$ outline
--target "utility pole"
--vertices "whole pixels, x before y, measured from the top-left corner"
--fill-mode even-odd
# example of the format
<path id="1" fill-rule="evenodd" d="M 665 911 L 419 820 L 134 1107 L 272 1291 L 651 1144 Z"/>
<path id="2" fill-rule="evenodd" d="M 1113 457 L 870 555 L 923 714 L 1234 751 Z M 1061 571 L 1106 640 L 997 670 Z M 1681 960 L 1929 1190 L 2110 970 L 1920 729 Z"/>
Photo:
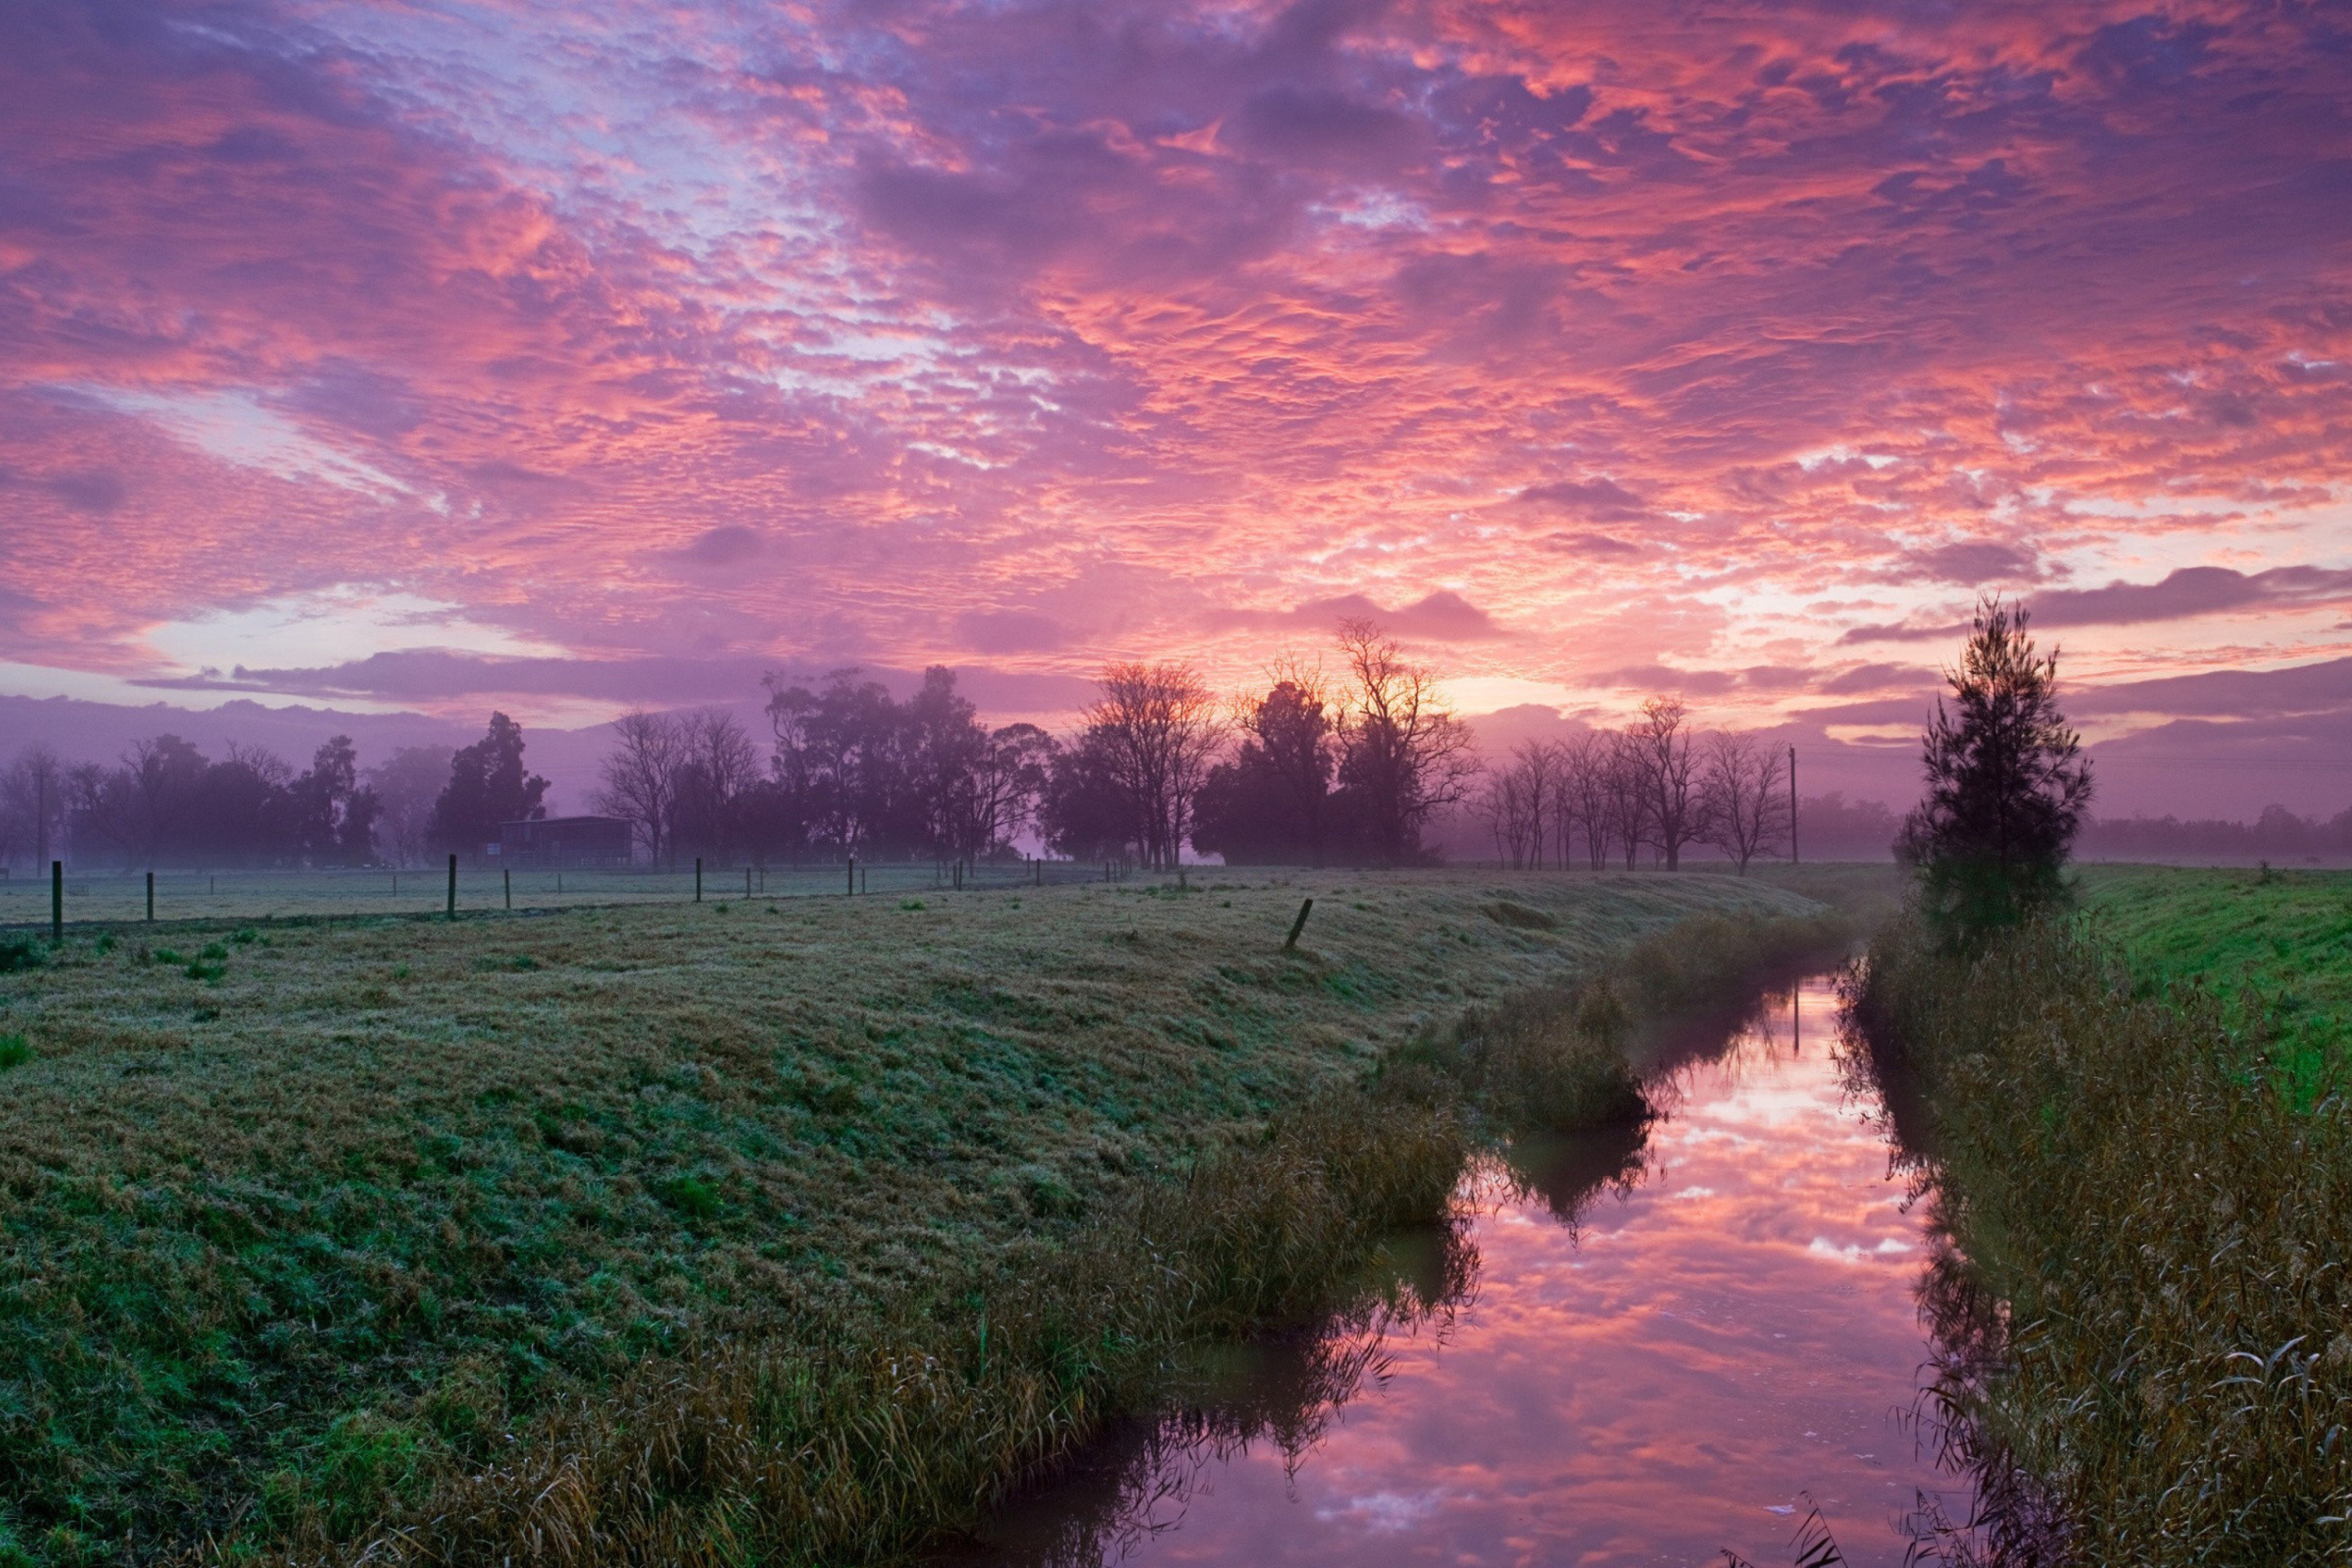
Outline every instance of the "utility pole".
<path id="1" fill-rule="evenodd" d="M 1799 864 L 1797 783 L 1796 763 L 1796 749 L 1792 743 L 1789 748 L 1790 822 L 1791 865 Z"/>

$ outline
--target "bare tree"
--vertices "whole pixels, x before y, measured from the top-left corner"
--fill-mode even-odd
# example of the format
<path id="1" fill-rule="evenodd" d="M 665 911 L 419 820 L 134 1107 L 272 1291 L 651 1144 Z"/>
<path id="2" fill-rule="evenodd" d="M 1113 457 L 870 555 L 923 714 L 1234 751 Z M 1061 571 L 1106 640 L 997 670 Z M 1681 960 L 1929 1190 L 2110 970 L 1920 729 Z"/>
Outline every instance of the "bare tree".
<path id="1" fill-rule="evenodd" d="M 1433 673 L 1404 660 L 1401 646 L 1368 619 L 1342 620 L 1339 640 L 1352 684 L 1342 722 L 1341 788 L 1352 795 L 1372 855 L 1391 863 L 1413 859 L 1421 853 L 1421 834 L 1433 815 L 1465 801 L 1481 769 L 1471 731 L 1442 700 Z"/>
<path id="2" fill-rule="evenodd" d="M 1542 869 L 1560 763 L 1557 748 L 1549 743 L 1529 739 L 1513 750 L 1512 771 L 1518 775 L 1525 794 L 1529 863 L 1533 868 Z"/>
<path id="3" fill-rule="evenodd" d="M 66 807 L 65 768 L 55 752 L 38 743 L 23 748 L 0 776 L 0 864 L 29 851 L 37 870 L 46 870 L 47 861 L 58 858 Z"/>
<path id="4" fill-rule="evenodd" d="M 1612 759 L 1610 738 L 1586 731 L 1560 744 L 1555 783 L 1555 825 L 1559 842 L 1560 861 L 1564 866 L 1571 863 L 1570 828 L 1581 828 L 1590 868 L 1597 872 L 1605 867 L 1612 827 L 1610 770 Z"/>
<path id="5" fill-rule="evenodd" d="M 1643 703 L 1642 718 L 1627 728 L 1632 753 L 1645 783 L 1647 838 L 1659 848 L 1668 870 L 1677 869 L 1683 847 L 1703 836 L 1703 804 L 1697 786 L 1697 763 L 1693 732 L 1686 724 L 1687 710 L 1678 698 L 1654 697 Z"/>
<path id="6" fill-rule="evenodd" d="M 616 744 L 599 765 L 603 784 L 593 798 L 599 811 L 632 821 L 654 864 L 662 865 L 665 852 L 676 855 L 670 833 L 682 771 L 688 761 L 690 748 L 679 724 L 668 715 L 638 710 L 625 714 L 613 723 Z"/>
<path id="7" fill-rule="evenodd" d="M 1608 837 L 1621 847 L 1626 870 L 1635 868 L 1640 846 L 1646 841 L 1651 802 L 1648 780 L 1634 740 L 1628 734 L 1610 736 L 1601 773 L 1605 798 L 1603 815 Z"/>
<path id="8" fill-rule="evenodd" d="M 1514 868 L 1543 868 L 1559 773 L 1559 754 L 1551 744 L 1531 740 L 1516 746 L 1507 764 L 1490 773 L 1478 806 L 1496 839 L 1498 858 Z"/>
<path id="9" fill-rule="evenodd" d="M 677 758 L 670 807 L 667 845 L 674 861 L 682 846 L 723 856 L 733 847 L 736 805 L 741 795 L 761 777 L 761 763 L 754 744 L 740 721 L 724 709 L 711 709 L 674 716 L 670 720 Z"/>
<path id="10" fill-rule="evenodd" d="M 1708 839 L 1736 862 L 1742 876 L 1754 857 L 1774 851 L 1787 842 L 1787 798 L 1777 752 L 1763 745 L 1752 732 L 1731 730 L 1709 733 L 1704 744 L 1701 792 Z"/>
<path id="11" fill-rule="evenodd" d="M 1216 700 L 1190 664 L 1128 662 L 1108 665 L 1099 679 L 1103 696 L 1087 713 L 1088 735 L 1100 743 L 1107 764 L 1132 815 L 1136 842 L 1148 866 L 1173 868 L 1188 831 L 1192 802 L 1225 731 Z"/>
<path id="12" fill-rule="evenodd" d="M 1494 841 L 1497 865 L 1519 869 L 1527 864 L 1528 816 L 1524 782 L 1516 769 L 1506 768 L 1489 773 L 1474 802 L 1474 811 L 1486 824 Z"/>

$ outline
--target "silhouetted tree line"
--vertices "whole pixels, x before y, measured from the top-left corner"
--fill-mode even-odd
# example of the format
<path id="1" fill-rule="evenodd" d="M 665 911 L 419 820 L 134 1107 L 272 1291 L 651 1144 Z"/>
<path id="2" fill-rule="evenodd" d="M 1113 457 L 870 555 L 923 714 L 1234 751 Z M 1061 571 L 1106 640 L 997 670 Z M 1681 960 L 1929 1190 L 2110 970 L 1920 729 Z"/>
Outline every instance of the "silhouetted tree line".
<path id="1" fill-rule="evenodd" d="M 2254 822 L 2211 818 L 2181 819 L 2176 816 L 2090 819 L 2082 828 L 2075 847 L 2082 857 L 2110 859 L 2173 858 L 2208 856 L 2237 859 L 2352 855 L 2352 808 L 2327 819 L 2304 816 L 2281 805 L 2266 806 Z"/>
<path id="2" fill-rule="evenodd" d="M 1643 848 L 1671 869 L 1694 845 L 1711 845 L 1744 872 L 1751 859 L 1785 850 L 1790 832 L 1788 782 L 1781 752 L 1744 731 L 1697 731 L 1679 700 L 1660 696 L 1644 703 L 1640 718 L 1618 732 L 1586 732 L 1560 742 L 1524 742 L 1492 773 L 1476 805 L 1500 859 L 1515 867 L 1572 866 L 1580 860 L 1597 871 L 1617 858 L 1629 868 L 1638 864 Z"/>
<path id="3" fill-rule="evenodd" d="M 506 822 L 541 815 L 547 781 L 525 773 L 521 729 L 502 714 L 494 714 L 484 740 L 466 748 L 406 747 L 362 778 L 350 737 L 337 735 L 320 747 L 301 773 L 269 751 L 234 744 L 217 761 L 173 733 L 137 742 L 115 763 L 64 763 L 47 747 L 26 747 L 0 774 L 0 862 L 41 862 L 70 853 L 79 862 L 131 867 L 348 867 L 416 860 L 443 849 L 478 856 Z"/>
<path id="4" fill-rule="evenodd" d="M 726 710 L 626 714 L 603 763 L 594 808 L 631 821 L 647 859 L 779 860 L 814 855 L 983 860 L 1012 856 L 1025 833 L 1059 856 L 1172 867 L 1185 846 L 1236 864 L 1409 864 L 1434 858 L 1425 840 L 1437 818 L 1466 803 L 1501 860 L 1517 867 L 1678 864 L 1697 845 L 1739 864 L 1788 848 L 1786 753 L 1739 730 L 1701 731 L 1676 700 L 1654 698 L 1622 731 L 1523 743 L 1489 768 L 1425 669 L 1368 621 L 1342 623 L 1334 673 L 1317 661 L 1286 658 L 1267 672 L 1265 688 L 1227 705 L 1182 661 L 1108 665 L 1076 732 L 1062 740 L 1028 722 L 986 727 L 948 668 L 934 666 L 905 701 L 853 668 L 806 684 L 769 678 L 764 743 Z M 46 747 L 26 747 L 0 773 L 0 862 L 41 862 L 57 856 L 132 866 L 344 866 L 418 863 L 449 851 L 478 858 L 509 822 L 543 816 L 548 781 L 528 771 L 522 727 L 495 712 L 482 739 L 465 748 L 406 747 L 362 774 L 348 737 L 331 738 L 301 773 L 266 751 L 232 745 L 218 761 L 170 733 L 136 744 L 116 764 L 66 763 Z M 2137 818 L 2084 823 L 2079 847 L 2090 855 L 2274 857 L 2352 853 L 2352 809 L 2323 823 L 2273 805 L 2254 823 Z M 1807 857 L 1887 854 L 1899 834 L 1887 806 L 1832 793 L 1801 801 L 1799 829 Z"/>
<path id="5" fill-rule="evenodd" d="M 1413 863 L 1432 858 L 1423 838 L 1435 817 L 1467 799 L 1481 768 L 1471 732 L 1439 695 L 1434 673 L 1404 660 L 1398 644 L 1368 621 L 1349 620 L 1340 625 L 1339 673 L 1328 677 L 1319 665 L 1287 659 L 1269 672 L 1270 688 L 1240 702 L 1232 721 L 1239 740 L 1232 756 L 1209 771 L 1200 793 L 1193 844 L 1233 863 Z"/>
<path id="6" fill-rule="evenodd" d="M 615 722 L 616 744 L 602 763 L 597 809 L 632 821 L 648 858 L 660 865 L 694 856 L 764 860 L 825 853 L 977 859 L 1011 853 L 1009 843 L 1032 819 L 1046 784 L 1055 742 L 1044 731 L 1026 723 L 988 730 L 945 667 L 933 667 L 905 702 L 856 669 L 837 670 L 814 688 L 771 677 L 766 711 L 772 735 L 764 766 L 756 742 L 736 717 L 721 710 L 629 714 Z"/>
<path id="7" fill-rule="evenodd" d="M 979 860 L 1015 855 L 1014 840 L 1031 830 L 1051 852 L 1077 859 L 1120 858 L 1170 868 L 1187 846 L 1235 861 L 1370 860 L 1402 863 L 1423 858 L 1423 833 L 1433 816 L 1463 799 L 1477 766 L 1467 729 L 1438 698 L 1434 678 L 1367 622 L 1343 626 L 1339 678 L 1291 662 L 1265 691 L 1229 710 L 1186 662 L 1117 662 L 1106 668 L 1076 731 L 1064 741 L 1030 723 L 985 727 L 948 668 L 933 667 L 904 702 L 856 669 L 838 670 L 814 685 L 769 679 L 767 758 L 735 716 L 723 711 L 628 714 L 615 723 L 615 744 L 602 764 L 597 809 L 632 821 L 645 854 L 664 865 L 692 856 L 762 859 L 835 854 Z"/>
<path id="8" fill-rule="evenodd" d="M 63 767 L 43 748 L 21 753 L 0 785 L 8 852 L 37 861 L 71 845 L 77 859 L 137 866 L 352 865 L 371 861 L 377 799 L 359 783 L 350 738 L 338 735 L 319 748 L 309 769 L 299 773 L 268 751 L 231 745 L 226 756 L 215 761 L 178 736 L 168 733 L 138 742 L 114 766 L 88 763 Z"/>

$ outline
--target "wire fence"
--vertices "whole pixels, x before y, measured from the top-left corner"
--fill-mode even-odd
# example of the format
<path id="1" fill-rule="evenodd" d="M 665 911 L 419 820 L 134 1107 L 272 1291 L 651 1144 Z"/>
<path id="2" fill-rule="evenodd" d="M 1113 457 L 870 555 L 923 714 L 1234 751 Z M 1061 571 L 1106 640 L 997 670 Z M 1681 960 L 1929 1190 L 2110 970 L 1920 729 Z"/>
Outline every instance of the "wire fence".
<path id="1" fill-rule="evenodd" d="M 898 896 L 951 891 L 994 891 L 1129 880 L 1137 871 L 1129 861 L 1027 860 L 955 863 L 864 861 L 762 867 L 703 861 L 672 868 L 628 867 L 499 868 L 460 866 L 452 879 L 448 868 L 186 870 L 63 869 L 61 879 L 46 875 L 0 875 L 0 927 L 49 927 L 60 914 L 64 924 L 295 918 L 440 915 L 493 910 L 524 911 L 751 900 Z"/>

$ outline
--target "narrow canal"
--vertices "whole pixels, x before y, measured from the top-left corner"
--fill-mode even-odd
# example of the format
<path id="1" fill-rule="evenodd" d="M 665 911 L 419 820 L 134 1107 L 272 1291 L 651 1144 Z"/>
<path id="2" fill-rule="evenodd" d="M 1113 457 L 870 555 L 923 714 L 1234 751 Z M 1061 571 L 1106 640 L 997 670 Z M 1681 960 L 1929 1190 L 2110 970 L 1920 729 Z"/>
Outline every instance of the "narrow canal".
<path id="1" fill-rule="evenodd" d="M 1303 1376 L 1298 1356 L 1266 1355 L 1223 1410 L 1193 1410 L 1132 1432 L 1003 1514 L 981 1561 L 999 1564 L 1700 1564 L 1733 1551 L 1762 1567 L 1794 1562 L 1793 1540 L 1815 1510 L 1856 1568 L 1901 1565 L 1920 1497 L 1965 1520 L 1970 1495 L 1965 1479 L 1939 1470 L 1908 1419 L 1930 1351 L 1913 1296 L 1927 1254 L 1874 1101 L 1856 1096 L 1835 1059 L 1835 993 L 1822 976 L 1771 999 L 1748 1026 L 1665 1076 L 1645 1146 L 1571 1145 L 1521 1156 L 1517 1179 L 1491 1164 L 1465 1180 L 1461 1194 L 1475 1277 L 1449 1310 L 1303 1355 L 1327 1376 Z M 1302 1386 L 1319 1396 L 1283 1407 L 1286 1389 Z"/>

